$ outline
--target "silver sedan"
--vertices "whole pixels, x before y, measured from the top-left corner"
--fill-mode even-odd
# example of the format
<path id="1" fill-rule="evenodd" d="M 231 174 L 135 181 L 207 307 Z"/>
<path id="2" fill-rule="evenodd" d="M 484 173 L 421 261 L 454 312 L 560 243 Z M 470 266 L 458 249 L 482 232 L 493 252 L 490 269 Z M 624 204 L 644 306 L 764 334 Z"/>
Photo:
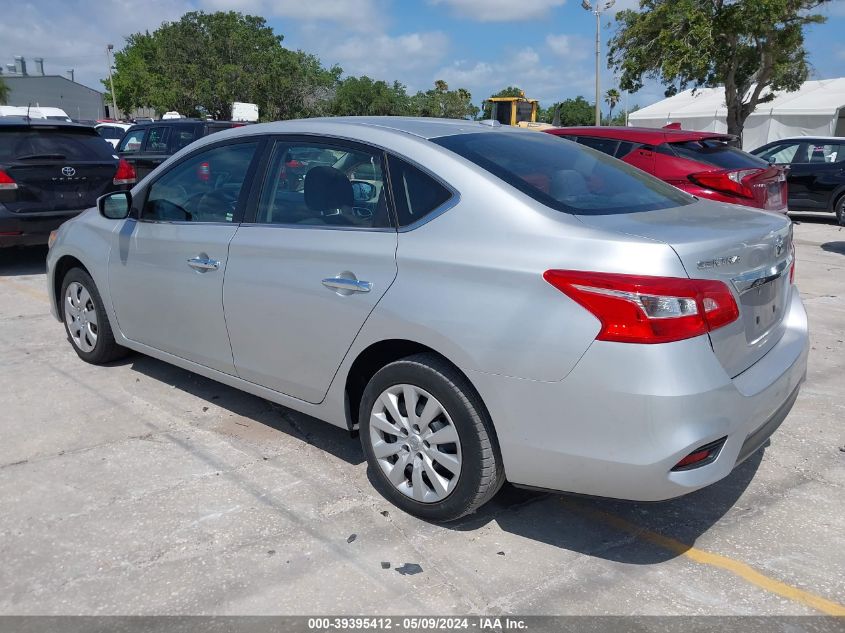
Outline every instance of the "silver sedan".
<path id="1" fill-rule="evenodd" d="M 636 500 L 670 499 L 716 482 L 762 445 L 788 415 L 806 371 L 808 336 L 806 315 L 795 285 L 791 222 L 782 215 L 696 199 L 613 158 L 554 136 L 466 121 L 389 118 L 340 118 L 251 125 L 208 136 L 177 153 L 130 191 L 110 194 L 56 232 L 48 258 L 50 297 L 76 353 L 86 362 L 107 363 L 133 349 L 359 433 L 376 489 L 399 508 L 430 520 L 452 520 L 473 511 L 492 497 L 506 479 L 516 485 Z"/>

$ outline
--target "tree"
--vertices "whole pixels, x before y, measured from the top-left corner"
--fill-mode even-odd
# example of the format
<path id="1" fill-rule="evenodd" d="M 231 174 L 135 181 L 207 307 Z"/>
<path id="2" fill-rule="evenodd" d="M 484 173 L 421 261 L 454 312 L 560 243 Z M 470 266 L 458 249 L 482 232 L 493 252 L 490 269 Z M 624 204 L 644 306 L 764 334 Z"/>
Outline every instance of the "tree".
<path id="1" fill-rule="evenodd" d="M 410 99 L 409 112 L 412 116 L 451 118 L 459 119 L 474 118 L 478 115 L 479 110 L 477 106 L 473 105 L 471 93 L 462 87 L 455 90 L 449 90 L 447 82 L 438 79 L 434 84 L 434 89 L 418 92 Z"/>
<path id="2" fill-rule="evenodd" d="M 376 81 L 366 76 L 360 77 L 349 77 L 339 82 L 330 107 L 331 114 L 345 116 L 386 115 L 404 115 L 408 113 L 410 104 L 405 86 L 397 81 L 390 85 L 383 81 Z"/>
<path id="3" fill-rule="evenodd" d="M 508 86 L 491 95 L 491 98 L 500 97 L 518 97 L 524 95 L 524 91 L 517 87 L 513 86 Z M 492 104 L 488 101 L 483 102 L 482 119 L 488 119 L 492 117 Z"/>
<path id="4" fill-rule="evenodd" d="M 0 105 L 6 104 L 8 100 L 10 89 L 9 91 L 8 85 L 1 76 L 0 78 Z"/>
<path id="5" fill-rule="evenodd" d="M 231 12 L 188 12 L 177 22 L 163 23 L 156 31 L 130 35 L 123 50 L 115 54 L 114 90 L 119 108 L 125 112 L 141 106 L 153 107 L 158 111 L 176 110 L 185 115 L 210 115 L 219 119 L 230 119 L 232 101 L 257 103 L 263 120 L 272 120 L 320 114 L 337 84 L 341 68 L 324 69 L 316 57 L 303 52 L 285 49 L 281 44 L 283 38 L 267 26 L 263 18 Z"/>
<path id="6" fill-rule="evenodd" d="M 609 106 L 609 110 L 608 119 L 613 120 L 613 108 L 617 105 L 621 98 L 619 91 L 614 88 L 610 88 L 605 94 L 605 101 Z"/>
<path id="7" fill-rule="evenodd" d="M 805 25 L 824 22 L 824 17 L 811 12 L 828 0 L 640 0 L 640 11 L 627 10 L 617 13 L 617 30 L 610 42 L 608 57 L 610 65 L 621 74 L 620 88 L 633 92 L 642 87 L 644 78 L 657 79 L 667 87 L 667 96 L 688 88 L 724 86 L 727 111 L 727 127 L 730 134 L 741 135 L 745 121 L 758 105 L 771 100 L 775 90 L 796 91 L 808 77 L 809 69 L 804 41 Z"/>
<path id="8" fill-rule="evenodd" d="M 553 105 L 547 109 L 542 111 L 542 116 L 538 118 L 543 122 L 552 123 L 556 108 L 559 112 L 561 126 L 578 126 L 593 125 L 595 120 L 595 110 L 594 105 L 585 100 L 583 96 L 579 96 L 574 99 L 568 99 L 564 101 Z"/>

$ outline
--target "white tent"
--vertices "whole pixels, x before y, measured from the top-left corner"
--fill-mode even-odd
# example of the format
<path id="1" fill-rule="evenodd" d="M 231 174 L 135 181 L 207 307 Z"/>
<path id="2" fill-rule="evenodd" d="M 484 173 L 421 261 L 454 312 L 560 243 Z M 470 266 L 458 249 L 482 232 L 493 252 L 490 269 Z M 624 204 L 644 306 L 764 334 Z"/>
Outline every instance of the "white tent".
<path id="1" fill-rule="evenodd" d="M 749 150 L 784 137 L 808 135 L 825 136 L 845 136 L 845 78 L 806 81 L 797 92 L 778 92 L 773 100 L 758 106 L 745 122 L 742 143 L 744 149 Z M 629 114 L 629 125 L 657 128 L 677 121 L 685 129 L 727 133 L 724 89 L 720 87 L 686 91 Z"/>

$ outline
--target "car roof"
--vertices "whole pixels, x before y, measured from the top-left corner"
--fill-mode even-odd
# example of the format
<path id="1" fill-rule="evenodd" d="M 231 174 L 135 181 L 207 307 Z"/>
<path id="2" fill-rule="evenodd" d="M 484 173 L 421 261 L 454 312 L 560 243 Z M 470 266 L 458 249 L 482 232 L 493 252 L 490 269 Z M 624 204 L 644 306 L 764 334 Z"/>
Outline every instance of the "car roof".
<path id="1" fill-rule="evenodd" d="M 644 143 L 679 142 L 709 139 L 717 139 L 732 140 L 734 136 L 715 132 L 705 132 L 660 128 L 629 127 L 621 126 L 582 126 L 580 127 L 564 127 L 547 130 L 547 133 L 555 135 L 580 135 L 615 139 L 620 140 Z"/>
<path id="2" fill-rule="evenodd" d="M 54 129 L 85 129 L 93 131 L 94 129 L 93 125 L 80 123 L 49 119 L 39 119 L 15 116 L 5 116 L 0 118 L 0 128 L 30 128 L 35 129 L 39 128 Z"/>

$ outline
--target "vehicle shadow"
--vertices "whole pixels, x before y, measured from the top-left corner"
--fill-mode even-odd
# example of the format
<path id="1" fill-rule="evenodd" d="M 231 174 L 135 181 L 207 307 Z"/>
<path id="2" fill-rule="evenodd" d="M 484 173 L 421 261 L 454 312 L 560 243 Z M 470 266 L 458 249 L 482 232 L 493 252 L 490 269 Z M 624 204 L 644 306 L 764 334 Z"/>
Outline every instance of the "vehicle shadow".
<path id="1" fill-rule="evenodd" d="M 728 477 L 706 488 L 676 499 L 660 502 L 636 502 L 532 491 L 506 485 L 494 499 L 475 514 L 446 526 L 459 531 L 471 531 L 493 522 L 505 532 L 590 556 L 627 564 L 646 565 L 663 562 L 683 554 L 733 507 L 752 480 L 764 455 L 761 449 L 735 469 Z"/>
<path id="2" fill-rule="evenodd" d="M 46 264 L 47 246 L 36 246 L 34 247 L 16 247 L 0 249 L 0 276 L 18 276 L 44 274 L 46 271 Z"/>
<path id="3" fill-rule="evenodd" d="M 350 437 L 349 432 L 320 420 L 273 403 L 269 401 L 150 357 L 134 353 L 113 365 L 130 365 L 131 369 L 149 378 L 171 386 L 227 410 L 236 415 L 250 419 L 267 427 L 297 438 L 315 446 L 352 465 L 361 464 L 365 459 L 359 441 Z"/>
<path id="4" fill-rule="evenodd" d="M 828 242 L 821 244 L 821 249 L 827 252 L 838 253 L 836 254 L 845 255 L 845 241 L 834 241 L 832 242 Z"/>
<path id="5" fill-rule="evenodd" d="M 640 503 L 527 490 L 506 484 L 494 498 L 477 512 L 457 521 L 440 525 L 444 528 L 462 532 L 471 532 L 493 523 L 505 532 L 585 555 L 628 564 L 645 565 L 660 563 L 681 555 L 733 508 L 754 477 L 764 455 L 761 449 L 720 482 L 680 498 L 659 503 Z M 133 371 L 207 401 L 228 411 L 304 441 L 352 465 L 358 465 L 366 461 L 359 441 L 350 437 L 348 432 L 319 420 L 147 356 L 133 354 L 113 365 L 129 365 Z M 371 482 L 374 473 L 369 468 L 366 475 Z"/>

